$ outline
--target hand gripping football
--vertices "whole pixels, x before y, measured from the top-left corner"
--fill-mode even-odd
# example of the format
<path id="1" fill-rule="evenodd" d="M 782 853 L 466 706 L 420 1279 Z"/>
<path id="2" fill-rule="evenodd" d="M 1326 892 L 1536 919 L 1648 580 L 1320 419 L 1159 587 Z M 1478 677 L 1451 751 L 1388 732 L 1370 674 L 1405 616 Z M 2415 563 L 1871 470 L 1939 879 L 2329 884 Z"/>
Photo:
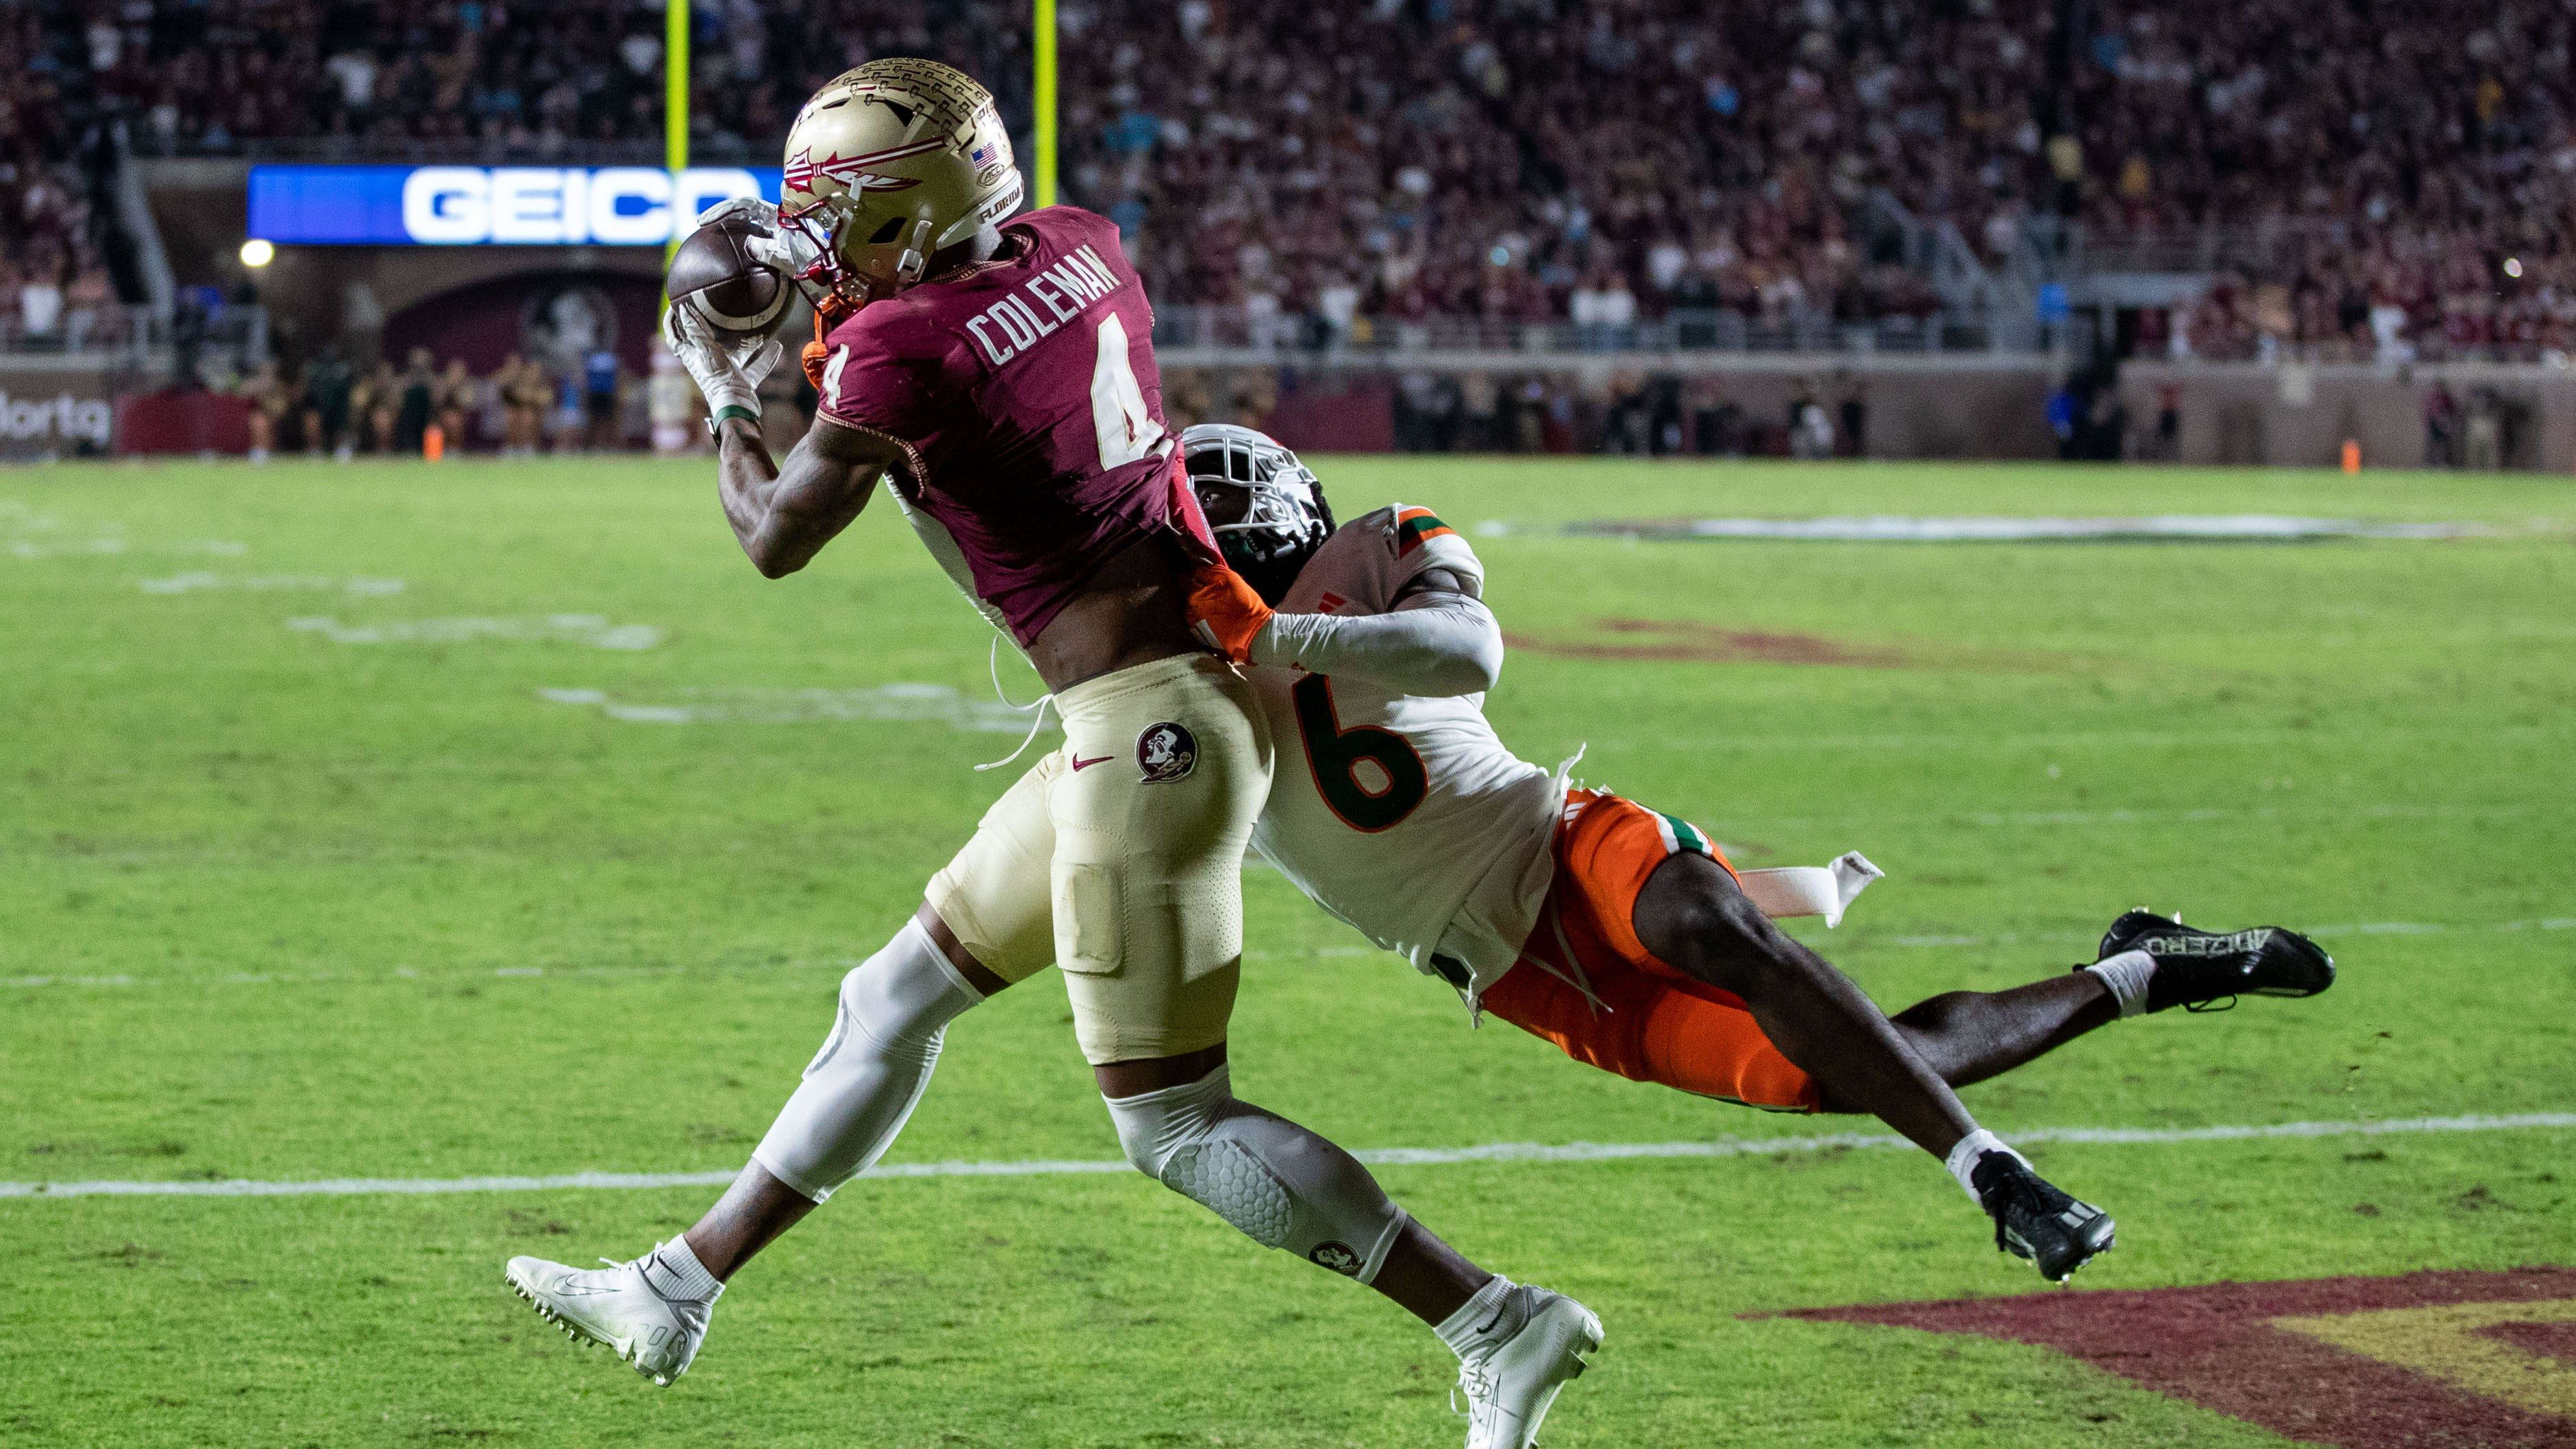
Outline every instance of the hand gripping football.
<path id="1" fill-rule="evenodd" d="M 686 306 L 725 343 L 772 335 L 783 321 L 793 290 L 784 275 L 753 256 L 754 223 L 741 215 L 726 215 L 698 228 L 681 244 L 671 260 L 665 291 L 675 306 Z"/>

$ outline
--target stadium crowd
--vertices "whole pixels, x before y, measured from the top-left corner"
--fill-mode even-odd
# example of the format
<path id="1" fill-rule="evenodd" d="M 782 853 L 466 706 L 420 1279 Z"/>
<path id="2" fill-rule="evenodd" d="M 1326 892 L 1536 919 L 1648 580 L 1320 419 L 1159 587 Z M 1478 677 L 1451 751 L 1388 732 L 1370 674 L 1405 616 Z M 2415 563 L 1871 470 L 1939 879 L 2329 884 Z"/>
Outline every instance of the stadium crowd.
<path id="1" fill-rule="evenodd" d="M 114 295 L 90 223 L 89 190 L 78 168 L 80 129 L 52 67 L 42 63 L 41 31 L 31 6 L 0 5 L 0 54 L 35 57 L 36 64 L 0 70 L 0 336 L 27 346 L 79 346 Z"/>
<path id="2" fill-rule="evenodd" d="M 2054 246 L 2053 218 L 2071 210 L 2094 248 L 2200 239 L 2222 282 L 2157 339 L 2172 354 L 2243 358 L 2289 345 L 2324 358 L 2576 351 L 2576 277 L 2563 253 L 2576 228 L 2576 147 L 2567 8 L 2426 0 L 2246 0 L 2224 7 L 2102 0 L 2069 70 L 2077 134 L 2052 140 L 2049 0 L 1795 0 L 1755 8 L 1673 0 L 1064 0 L 1067 194 L 1119 218 L 1163 302 L 1239 305 L 1253 323 L 1330 336 L 1388 318 L 1567 320 L 1613 334 L 1639 320 L 1724 310 L 1758 322 L 1929 314 L 1938 302 L 1893 245 L 1899 209 L 2004 273 Z M 21 195 L 57 78 L 126 116 L 146 149 L 303 148 L 297 154 L 556 156 L 660 135 L 660 7 L 601 0 L 512 5 L 496 0 L 92 0 L 81 6 L 0 5 L 0 20 L 40 64 L 1 83 L 0 157 L 16 152 Z M 872 54 L 924 53 L 1003 82 L 1005 109 L 1025 132 L 1026 7 L 1014 2 L 716 0 L 700 7 L 694 118 L 706 156 L 763 156 L 811 87 Z M 83 275 L 70 248 L 18 241 L 11 217 L 10 264 Z M 40 36 L 38 12 L 80 18 Z"/>
<path id="3" fill-rule="evenodd" d="M 209 387 L 248 399 L 252 456 L 256 460 L 274 452 L 435 458 L 454 452 L 492 452 L 504 457 L 640 447 L 649 440 L 656 410 L 669 406 L 671 388 L 660 375 L 642 383 L 625 375 L 614 353 L 601 350 L 568 365 L 514 353 L 489 373 L 477 374 L 460 358 L 441 364 L 427 348 L 414 348 L 401 364 L 387 357 L 371 369 L 354 367 L 328 346 L 291 372 L 267 362 L 239 375 L 210 368 Z M 678 399 L 685 415 L 694 394 Z M 686 379 L 674 376 L 680 391 L 688 393 Z"/>

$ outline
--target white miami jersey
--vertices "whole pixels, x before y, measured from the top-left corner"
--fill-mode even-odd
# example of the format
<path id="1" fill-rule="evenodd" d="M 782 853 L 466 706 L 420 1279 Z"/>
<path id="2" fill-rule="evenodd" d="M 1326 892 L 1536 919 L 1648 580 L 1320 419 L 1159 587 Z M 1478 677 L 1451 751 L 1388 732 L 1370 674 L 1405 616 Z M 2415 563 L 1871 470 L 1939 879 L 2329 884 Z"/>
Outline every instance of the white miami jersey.
<path id="1" fill-rule="evenodd" d="M 1277 667 L 1251 669 L 1277 753 L 1272 792 L 1254 830 L 1254 846 L 1308 896 L 1374 942 L 1474 996 L 1511 968 L 1537 919 L 1553 874 L 1553 831 L 1564 799 L 1564 780 L 1511 754 L 1484 717 L 1482 694 L 1435 698 L 1407 695 L 1361 680 Z M 1428 509 L 1397 505 L 1340 526 L 1307 563 L 1281 605 L 1282 613 L 1386 614 L 1404 587 L 1426 568 L 1446 568 L 1479 595 L 1483 570 L 1472 548 Z"/>

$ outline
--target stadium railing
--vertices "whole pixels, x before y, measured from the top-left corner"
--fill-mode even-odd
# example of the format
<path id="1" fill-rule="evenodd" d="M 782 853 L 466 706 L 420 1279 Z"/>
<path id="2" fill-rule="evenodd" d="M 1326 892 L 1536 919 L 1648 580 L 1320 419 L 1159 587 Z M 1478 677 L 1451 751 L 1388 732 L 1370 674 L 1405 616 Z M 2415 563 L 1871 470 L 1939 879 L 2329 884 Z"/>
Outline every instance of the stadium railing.
<path id="1" fill-rule="evenodd" d="M 1359 316 L 1343 327 L 1312 315 L 1254 312 L 1238 304 L 1180 304 L 1157 308 L 1155 338 L 1158 346 L 1252 352 L 1288 361 L 1307 356 L 1390 358 L 1422 353 L 1495 352 L 1542 354 L 1721 352 L 1780 353 L 1970 353 L 2041 350 L 2005 337 L 1988 323 L 1899 314 L 1868 321 L 1841 321 L 1811 310 L 1767 320 L 1724 309 L 1676 309 L 1657 319 L 1624 324 L 1502 321 L 1476 318 Z"/>
<path id="2" fill-rule="evenodd" d="M 263 306 L 229 304 L 165 317 L 142 305 L 112 304 L 67 310 L 57 326 L 45 332 L 28 332 L 21 315 L 0 312 L 0 353 L 15 358 L 51 358 L 69 361 L 113 360 L 132 364 L 191 343 L 207 354 L 220 353 L 253 365 L 269 356 L 269 314 Z"/>

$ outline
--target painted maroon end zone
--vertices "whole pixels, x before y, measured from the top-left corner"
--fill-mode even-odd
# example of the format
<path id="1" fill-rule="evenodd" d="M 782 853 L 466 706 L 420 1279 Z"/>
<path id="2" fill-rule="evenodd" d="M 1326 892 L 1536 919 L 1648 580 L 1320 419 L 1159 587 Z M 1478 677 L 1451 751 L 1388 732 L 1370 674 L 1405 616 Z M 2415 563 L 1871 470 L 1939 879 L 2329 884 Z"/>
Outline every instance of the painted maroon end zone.
<path id="1" fill-rule="evenodd" d="M 2565 1449 L 2576 1446 L 2576 1422 L 2474 1395 L 2425 1375 L 2342 1350 L 2270 1325 L 2270 1319 L 2475 1302 L 2549 1301 L 2576 1298 L 2576 1268 L 2534 1267 L 2499 1272 L 2429 1271 L 2393 1277 L 2354 1277 L 2129 1291 L 2056 1291 L 2016 1297 L 1800 1310 L 1776 1316 L 1970 1334 L 2047 1346 L 2154 1390 L 2302 1441 L 2364 1449 Z M 2530 1352 L 2557 1357 L 2576 1348 L 2551 1325 L 2515 1325 L 2491 1335 Z"/>

